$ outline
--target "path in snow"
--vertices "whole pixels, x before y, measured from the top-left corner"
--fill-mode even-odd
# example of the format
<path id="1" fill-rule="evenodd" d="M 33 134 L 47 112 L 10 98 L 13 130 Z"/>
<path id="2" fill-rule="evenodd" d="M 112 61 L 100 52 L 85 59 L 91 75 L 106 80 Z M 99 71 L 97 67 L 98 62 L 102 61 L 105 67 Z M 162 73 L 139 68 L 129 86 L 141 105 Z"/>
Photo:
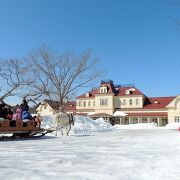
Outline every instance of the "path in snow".
<path id="1" fill-rule="evenodd" d="M 42 179 L 55 180 L 63 179 L 74 180 L 95 179 L 99 180 L 103 179 L 116 180 L 120 179 L 125 180 L 180 180 L 180 173 L 179 169 L 180 165 L 180 132 L 173 130 L 151 130 L 121 130 L 110 132 L 95 132 L 89 136 L 74 135 L 67 137 L 46 137 L 36 140 L 24 140 L 1 142 L 0 151 L 0 179 L 7 180 L 44 180 Z"/>

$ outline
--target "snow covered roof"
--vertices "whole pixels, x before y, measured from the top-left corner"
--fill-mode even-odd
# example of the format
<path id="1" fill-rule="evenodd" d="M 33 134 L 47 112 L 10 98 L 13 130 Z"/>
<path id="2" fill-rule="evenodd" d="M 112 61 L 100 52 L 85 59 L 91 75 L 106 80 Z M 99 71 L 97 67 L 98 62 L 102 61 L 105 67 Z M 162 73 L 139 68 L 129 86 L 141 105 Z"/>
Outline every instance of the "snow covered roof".
<path id="1" fill-rule="evenodd" d="M 112 115 L 105 113 L 98 113 L 94 114 L 88 115 L 90 117 L 112 117 Z"/>
<path id="2" fill-rule="evenodd" d="M 122 116 L 123 117 L 127 115 L 127 114 L 122 111 L 117 111 L 112 115 L 117 116 Z"/>

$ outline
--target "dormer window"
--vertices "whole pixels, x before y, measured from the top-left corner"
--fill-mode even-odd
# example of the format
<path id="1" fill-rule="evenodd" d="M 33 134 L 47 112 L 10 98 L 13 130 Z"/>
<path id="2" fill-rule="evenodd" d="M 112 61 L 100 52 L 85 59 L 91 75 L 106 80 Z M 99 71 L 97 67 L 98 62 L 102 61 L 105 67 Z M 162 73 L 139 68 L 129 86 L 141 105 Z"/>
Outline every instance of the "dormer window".
<path id="1" fill-rule="evenodd" d="M 100 87 L 100 93 L 107 93 L 107 87 Z"/>
<path id="2" fill-rule="evenodd" d="M 131 89 L 127 89 L 125 92 L 126 95 L 134 94 L 132 93 L 136 90 L 133 88 L 129 88 Z"/>
<path id="3" fill-rule="evenodd" d="M 127 95 L 131 94 L 130 93 L 129 89 L 125 91 L 125 94 Z"/>
<path id="4" fill-rule="evenodd" d="M 154 104 L 158 104 L 160 103 L 156 100 L 155 99 Z"/>
<path id="5" fill-rule="evenodd" d="M 89 93 L 86 93 L 85 96 L 88 97 L 89 97 Z"/>

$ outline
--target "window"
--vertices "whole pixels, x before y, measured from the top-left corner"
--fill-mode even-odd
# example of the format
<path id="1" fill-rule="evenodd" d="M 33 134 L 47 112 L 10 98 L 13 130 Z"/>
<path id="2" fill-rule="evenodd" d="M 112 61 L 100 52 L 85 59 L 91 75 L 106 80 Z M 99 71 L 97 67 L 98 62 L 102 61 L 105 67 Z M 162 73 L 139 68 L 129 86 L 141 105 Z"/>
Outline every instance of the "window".
<path id="1" fill-rule="evenodd" d="M 152 122 L 157 123 L 158 123 L 158 119 L 156 117 L 152 117 Z"/>
<path id="2" fill-rule="evenodd" d="M 132 121 L 133 124 L 137 124 L 138 122 L 138 118 L 136 117 L 134 117 Z"/>
<path id="3" fill-rule="evenodd" d="M 175 122 L 180 122 L 180 117 L 175 117 Z"/>
<path id="4" fill-rule="evenodd" d="M 108 104 L 108 99 L 107 98 L 105 99 L 100 99 L 100 106 L 107 106 Z"/>
<path id="5" fill-rule="evenodd" d="M 123 105 L 126 105 L 126 99 L 123 99 Z"/>
<path id="6" fill-rule="evenodd" d="M 93 106 L 95 106 L 95 101 L 93 101 Z"/>
<path id="7" fill-rule="evenodd" d="M 103 119 L 105 120 L 103 121 L 109 123 L 109 121 L 108 117 L 104 117 Z"/>
<path id="8" fill-rule="evenodd" d="M 107 87 L 104 88 L 104 93 L 107 93 Z"/>
<path id="9" fill-rule="evenodd" d="M 136 105 L 139 105 L 139 99 L 136 99 Z"/>
<path id="10" fill-rule="evenodd" d="M 129 124 L 129 118 L 127 117 L 125 117 L 125 124 Z"/>
<path id="11" fill-rule="evenodd" d="M 155 99 L 154 104 L 158 104 L 160 103 L 156 100 Z"/>
<path id="12" fill-rule="evenodd" d="M 143 117 L 142 120 L 143 123 L 147 123 L 148 121 L 149 120 L 145 117 Z"/>
<path id="13" fill-rule="evenodd" d="M 89 93 L 86 93 L 85 96 L 88 97 L 89 97 Z"/>
<path id="14" fill-rule="evenodd" d="M 119 107 L 121 104 L 121 100 L 119 99 L 115 99 L 115 101 L 113 101 L 114 105 L 115 106 Z"/>
<path id="15" fill-rule="evenodd" d="M 47 105 L 46 103 L 44 106 L 44 109 L 46 109 Z"/>
<path id="16" fill-rule="evenodd" d="M 130 93 L 129 89 L 128 91 L 127 89 L 125 92 L 126 95 L 129 95 Z"/>
<path id="17" fill-rule="evenodd" d="M 88 101 L 88 106 L 91 106 L 91 101 Z"/>
<path id="18" fill-rule="evenodd" d="M 86 106 L 86 101 L 84 101 L 84 106 Z"/>
<path id="19" fill-rule="evenodd" d="M 132 105 L 132 99 L 129 99 L 129 105 Z"/>
<path id="20" fill-rule="evenodd" d="M 167 117 L 162 117 L 162 126 L 166 126 L 164 125 L 168 124 L 168 120 Z"/>
<path id="21" fill-rule="evenodd" d="M 81 105 L 81 101 L 79 101 L 79 108 Z"/>
<path id="22" fill-rule="evenodd" d="M 100 93 L 107 93 L 107 87 L 100 87 Z"/>

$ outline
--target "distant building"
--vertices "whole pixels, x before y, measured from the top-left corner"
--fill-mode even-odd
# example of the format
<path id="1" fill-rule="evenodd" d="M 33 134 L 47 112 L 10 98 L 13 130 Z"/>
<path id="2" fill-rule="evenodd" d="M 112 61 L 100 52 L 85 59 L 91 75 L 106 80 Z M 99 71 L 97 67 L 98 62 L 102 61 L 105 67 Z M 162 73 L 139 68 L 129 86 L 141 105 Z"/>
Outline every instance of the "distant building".
<path id="1" fill-rule="evenodd" d="M 180 96 L 162 97 L 148 97 L 145 95 L 133 85 L 114 85 L 113 80 L 105 80 L 100 82 L 100 86 L 89 91 L 81 95 L 76 98 L 76 102 L 72 101 L 67 103 L 65 107 L 65 111 L 71 113 L 79 115 L 83 115 L 88 116 L 94 119 L 101 117 L 112 124 L 126 124 L 145 123 L 149 123 L 153 122 L 157 124 L 157 126 L 164 126 L 168 123 L 173 122 L 180 122 Z M 47 115 L 54 114 L 57 110 L 55 105 L 49 100 L 46 100 L 38 106 L 37 111 L 39 113 L 42 115 Z M 54 102 L 55 104 L 58 102 Z"/>
<path id="2" fill-rule="evenodd" d="M 129 124 L 153 122 L 157 123 L 157 126 L 163 126 L 170 122 L 180 122 L 180 96 L 166 97 L 148 97 L 142 93 L 142 92 L 132 85 L 114 85 L 113 80 L 106 80 L 101 82 L 99 87 L 94 89 L 79 96 L 76 101 L 76 113 L 85 114 L 95 119 L 99 117 L 103 117 L 104 119 L 108 121 L 112 124 Z"/>
<path id="3" fill-rule="evenodd" d="M 48 115 L 52 115 L 58 112 L 59 110 L 59 103 L 57 101 L 53 101 L 45 99 L 42 103 L 40 103 L 36 109 L 36 112 L 41 115 L 43 116 Z M 76 111 L 76 105 L 74 104 L 77 104 L 73 101 L 69 101 L 71 102 L 67 102 L 65 105 L 64 111 L 70 113 L 75 113 Z"/>

